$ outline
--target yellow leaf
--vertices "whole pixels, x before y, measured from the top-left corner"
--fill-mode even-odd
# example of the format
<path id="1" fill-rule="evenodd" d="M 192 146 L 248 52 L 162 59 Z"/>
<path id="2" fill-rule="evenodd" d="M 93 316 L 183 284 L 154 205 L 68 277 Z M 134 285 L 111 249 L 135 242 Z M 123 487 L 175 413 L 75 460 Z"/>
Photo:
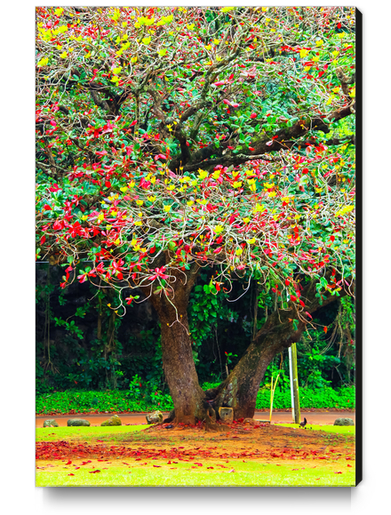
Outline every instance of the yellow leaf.
<path id="1" fill-rule="evenodd" d="M 258 212 L 262 212 L 265 211 L 266 208 L 263 206 L 259 204 L 257 204 L 254 209 L 253 211 L 256 213 Z"/>
<path id="2" fill-rule="evenodd" d="M 142 40 L 143 44 L 148 45 L 149 45 L 150 41 L 151 43 L 151 38 L 150 36 L 148 37 L 144 37 Z"/>
<path id="3" fill-rule="evenodd" d="M 115 9 L 113 17 L 111 18 L 113 21 L 117 21 L 120 17 L 120 13 L 119 9 Z"/>
<path id="4" fill-rule="evenodd" d="M 170 23 L 173 19 L 173 15 L 171 15 L 164 17 L 164 15 L 161 19 L 156 25 L 159 26 L 164 25 Z"/>
<path id="5" fill-rule="evenodd" d="M 37 66 L 42 67 L 42 66 L 46 66 L 48 63 L 49 59 L 47 58 L 42 58 L 37 64 Z"/>

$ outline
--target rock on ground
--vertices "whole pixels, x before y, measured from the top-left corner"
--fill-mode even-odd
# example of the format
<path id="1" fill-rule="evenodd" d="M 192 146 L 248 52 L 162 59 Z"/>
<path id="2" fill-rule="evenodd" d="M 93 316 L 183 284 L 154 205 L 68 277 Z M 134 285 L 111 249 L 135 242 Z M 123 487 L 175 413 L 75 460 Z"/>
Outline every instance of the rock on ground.
<path id="1" fill-rule="evenodd" d="M 43 422 L 43 427 L 59 427 L 58 424 L 55 419 L 48 419 Z"/>
<path id="2" fill-rule="evenodd" d="M 349 418 L 339 418 L 334 421 L 334 425 L 341 426 L 353 426 L 354 424 L 354 423 L 353 419 Z"/>
<path id="3" fill-rule="evenodd" d="M 69 419 L 67 422 L 67 426 L 90 426 L 90 422 L 84 419 Z"/>
<path id="4" fill-rule="evenodd" d="M 162 423 L 163 421 L 163 415 L 160 411 L 156 411 L 146 415 L 146 419 L 148 424 L 153 424 Z"/>
<path id="5" fill-rule="evenodd" d="M 118 415 L 114 415 L 100 425 L 102 426 L 118 426 L 122 425 L 121 419 L 120 419 Z"/>

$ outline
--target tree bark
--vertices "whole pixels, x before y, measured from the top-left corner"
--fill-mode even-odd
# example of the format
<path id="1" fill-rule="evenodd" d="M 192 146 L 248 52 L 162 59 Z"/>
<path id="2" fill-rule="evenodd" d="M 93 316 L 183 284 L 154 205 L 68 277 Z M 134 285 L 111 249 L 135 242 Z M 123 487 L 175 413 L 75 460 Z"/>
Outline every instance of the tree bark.
<path id="1" fill-rule="evenodd" d="M 171 285 L 172 289 L 168 298 L 162 293 L 157 294 L 153 293 L 150 297 L 150 301 L 157 312 L 161 325 L 161 337 L 163 365 L 166 380 L 171 394 L 175 409 L 175 423 L 195 424 L 196 420 L 203 420 L 205 416 L 205 394 L 200 387 L 193 357 L 192 344 L 189 331 L 187 310 L 190 291 L 195 282 L 198 271 L 193 269 L 186 275 L 186 285 L 183 280 L 185 276 L 175 272 L 171 272 L 176 279 Z"/>
<path id="2" fill-rule="evenodd" d="M 269 316 L 267 321 L 260 331 L 256 334 L 245 353 L 228 377 L 217 389 L 206 392 L 207 398 L 213 399 L 212 405 L 218 416 L 218 408 L 225 406 L 233 407 L 234 413 L 234 420 L 241 418 L 252 418 L 254 415 L 258 391 L 268 366 L 274 357 L 285 349 L 290 347 L 292 343 L 299 341 L 306 326 L 303 321 L 298 322 L 296 331 L 291 320 L 298 318 L 293 315 L 294 311 L 276 311 Z M 338 299 L 338 297 L 330 295 L 320 304 L 318 299 L 315 295 L 316 291 L 314 283 L 310 283 L 303 291 L 302 298 L 306 298 L 306 309 L 308 313 L 313 313 L 318 309 Z"/>
<path id="3" fill-rule="evenodd" d="M 269 318 L 263 329 L 259 331 L 238 363 L 229 376 L 219 387 L 214 403 L 214 408 L 217 413 L 219 408 L 223 406 L 233 407 L 234 413 L 234 420 L 241 418 L 250 418 L 254 416 L 257 394 L 269 364 L 275 356 L 293 343 L 299 340 L 304 329 L 304 323 L 300 323 L 298 329 L 294 330 L 291 322 L 279 322 L 278 312 L 274 312 Z"/>
<path id="4" fill-rule="evenodd" d="M 198 267 L 194 268 L 182 275 L 179 271 L 171 271 L 170 291 L 168 297 L 162 292 L 150 292 L 149 299 L 158 314 L 161 326 L 163 365 L 165 376 L 172 398 L 175 410 L 174 423 L 194 424 L 200 420 L 208 422 L 217 415 L 220 407 L 232 407 L 234 411 L 234 420 L 254 417 L 257 394 L 268 366 L 274 357 L 295 342 L 298 342 L 306 326 L 305 322 L 298 319 L 294 304 L 290 302 L 291 310 L 283 311 L 276 311 L 269 316 L 265 324 L 256 334 L 243 356 L 224 382 L 214 389 L 204 392 L 200 387 L 193 357 L 192 344 L 189 332 L 187 309 L 189 296 L 198 274 Z M 313 313 L 318 309 L 339 298 L 331 295 L 321 301 L 316 296 L 315 282 L 310 282 L 302 291 L 301 298 L 305 300 L 307 313 Z M 145 294 L 147 288 L 143 288 Z M 292 323 L 296 320 L 297 324 Z"/>

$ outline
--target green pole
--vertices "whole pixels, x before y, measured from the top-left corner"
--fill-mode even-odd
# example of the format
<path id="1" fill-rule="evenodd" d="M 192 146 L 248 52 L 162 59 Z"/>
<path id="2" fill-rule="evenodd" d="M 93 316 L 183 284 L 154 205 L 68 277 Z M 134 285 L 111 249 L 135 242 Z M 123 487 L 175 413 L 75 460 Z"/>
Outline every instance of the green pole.
<path id="1" fill-rule="evenodd" d="M 298 383 L 297 360 L 297 350 L 296 343 L 293 343 L 289 349 L 290 376 L 291 389 L 292 407 L 292 412 L 294 423 L 299 424 L 301 419 L 300 414 L 299 386 Z"/>

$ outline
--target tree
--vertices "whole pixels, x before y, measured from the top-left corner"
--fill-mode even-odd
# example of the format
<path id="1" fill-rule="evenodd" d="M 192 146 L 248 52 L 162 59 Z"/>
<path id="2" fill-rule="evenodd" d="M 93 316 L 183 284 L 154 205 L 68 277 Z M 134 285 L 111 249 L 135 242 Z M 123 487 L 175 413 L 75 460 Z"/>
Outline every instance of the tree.
<path id="1" fill-rule="evenodd" d="M 270 361 L 283 348 L 298 340 L 317 308 L 354 289 L 354 218 L 355 10 L 350 8 L 245 8 L 162 8 L 44 8 L 37 8 L 37 259 L 48 257 L 51 263 L 65 263 L 64 287 L 75 279 L 113 288 L 119 293 L 116 309 L 121 315 L 127 305 L 148 299 L 154 307 L 161 323 L 164 373 L 174 402 L 176 422 L 196 422 L 223 405 L 233 406 L 235 418 L 253 415 L 258 387 Z M 252 279 L 275 294 L 275 311 L 256 335 L 231 375 L 214 391 L 203 392 L 198 382 L 187 318 L 188 298 L 202 267 L 213 267 L 214 274 L 209 286 L 212 292 L 232 291 L 232 280 L 243 281 L 245 291 Z"/>

